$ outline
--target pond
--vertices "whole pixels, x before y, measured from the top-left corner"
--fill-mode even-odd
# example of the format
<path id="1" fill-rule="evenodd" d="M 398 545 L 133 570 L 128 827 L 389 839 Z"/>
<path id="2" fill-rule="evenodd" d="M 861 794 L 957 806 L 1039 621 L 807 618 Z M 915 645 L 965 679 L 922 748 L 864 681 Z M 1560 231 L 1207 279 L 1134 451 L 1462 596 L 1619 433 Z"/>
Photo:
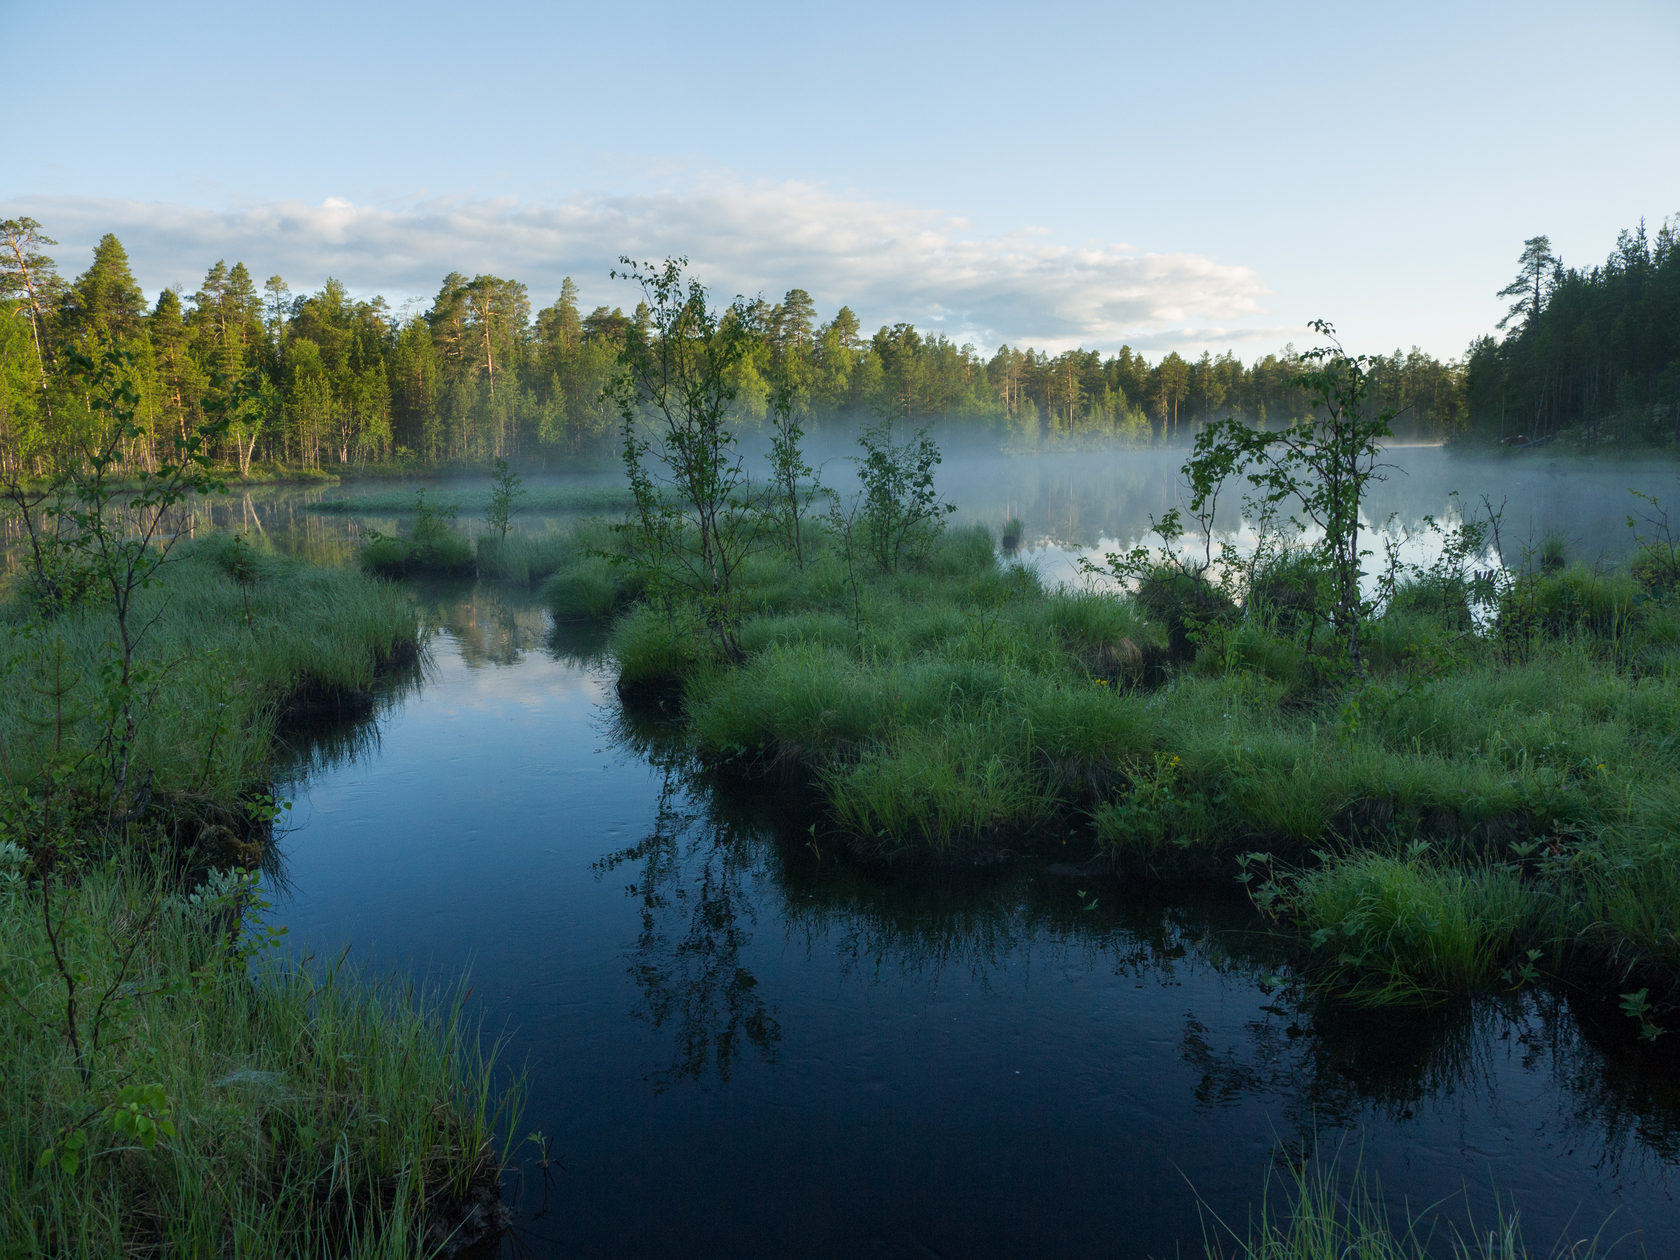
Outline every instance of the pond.
<path id="1" fill-rule="evenodd" d="M 424 675 L 394 691 L 373 723 L 310 746 L 292 782 L 292 829 L 281 844 L 287 891 L 275 910 L 295 951 L 338 953 L 441 981 L 470 971 L 473 1011 L 530 1085 L 521 1132 L 541 1132 L 553 1157 L 546 1169 L 529 1141 L 504 1189 L 518 1212 L 508 1255 L 1191 1255 L 1214 1215 L 1242 1227 L 1279 1152 L 1317 1148 L 1376 1173 L 1396 1212 L 1466 1195 L 1481 1222 L 1515 1206 L 1531 1241 L 1596 1232 L 1665 1256 L 1680 1246 L 1680 1100 L 1666 1047 L 1646 1048 L 1614 1020 L 1542 991 L 1419 1017 L 1363 1018 L 1316 1006 L 1277 983 L 1280 965 L 1241 900 L 1188 902 L 1026 867 L 975 882 L 873 879 L 777 830 L 773 808 L 718 797 L 661 731 L 637 726 L 620 711 L 597 634 L 553 631 L 528 596 L 472 587 L 421 592 L 435 634 Z"/>
<path id="2" fill-rule="evenodd" d="M 417 588 L 432 644 L 421 675 L 395 684 L 374 720 L 304 742 L 284 790 L 294 801 L 277 910 L 293 952 L 351 957 L 441 982 L 470 972 L 472 1012 L 529 1084 L 516 1165 L 503 1188 L 517 1215 L 505 1255 L 1192 1255 L 1221 1219 L 1241 1231 L 1291 1151 L 1374 1173 L 1396 1216 L 1437 1206 L 1487 1225 L 1514 1209 L 1531 1244 L 1598 1234 L 1615 1255 L 1680 1255 L 1680 1095 L 1671 1047 L 1639 1043 L 1626 1020 L 1555 991 L 1529 991 L 1420 1016 L 1358 1016 L 1303 997 L 1241 896 L 1180 896 L 1024 867 L 967 880 L 870 877 L 779 826 L 773 802 L 730 797 L 706 782 L 670 734 L 622 712 L 599 630 L 555 627 L 530 593 L 472 584 Z M 1050 576 L 1139 533 L 1176 497 L 1176 455 L 948 459 L 942 483 L 967 520 L 1023 520 L 1026 555 Z M 1558 533 L 1588 563 L 1626 551 L 1630 484 L 1660 495 L 1676 482 L 1668 470 L 1467 463 L 1429 449 L 1402 453 L 1409 470 L 1373 497 L 1371 520 L 1446 511 L 1448 490 L 1503 499 L 1508 541 Z M 360 531 L 398 523 L 312 511 L 322 493 L 273 490 L 214 509 L 236 528 L 253 511 L 280 545 L 325 559 L 351 555 Z"/>

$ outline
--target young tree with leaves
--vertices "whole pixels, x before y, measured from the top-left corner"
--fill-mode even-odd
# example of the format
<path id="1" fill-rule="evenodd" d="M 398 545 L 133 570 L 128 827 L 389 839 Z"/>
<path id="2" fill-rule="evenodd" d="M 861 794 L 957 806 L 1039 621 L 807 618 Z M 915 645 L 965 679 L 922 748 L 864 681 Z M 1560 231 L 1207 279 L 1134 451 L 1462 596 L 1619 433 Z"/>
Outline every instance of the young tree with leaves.
<path id="1" fill-rule="evenodd" d="M 622 257 L 612 276 L 637 282 L 644 300 L 625 340 L 615 394 L 621 416 L 622 454 L 636 511 L 625 533 L 654 590 L 695 600 L 724 657 L 740 659 L 738 594 L 733 580 L 753 541 L 754 516 L 744 498 L 746 476 L 729 421 L 740 363 L 750 353 L 756 332 L 748 303 L 740 298 L 722 312 L 711 307 L 706 287 L 685 272 L 687 258 L 671 258 L 660 265 Z M 652 423 L 640 423 L 644 409 Z"/>
<path id="2" fill-rule="evenodd" d="M 1324 535 L 1317 548 L 1332 589 L 1331 621 L 1344 646 L 1347 662 L 1356 672 L 1363 671 L 1362 626 L 1369 609 L 1362 592 L 1364 550 L 1360 546 L 1359 517 L 1366 490 L 1372 480 L 1380 480 L 1382 441 L 1391 435 L 1392 409 L 1370 409 L 1370 356 L 1346 354 L 1328 321 L 1316 320 L 1311 325 L 1328 343 L 1303 354 L 1299 382 L 1315 403 L 1314 414 L 1276 433 L 1256 430 L 1231 417 L 1202 429 L 1185 469 L 1193 491 L 1189 509 L 1196 514 L 1210 505 L 1229 476 L 1243 476 L 1251 488 L 1245 503 L 1263 521 L 1291 508 Z"/>

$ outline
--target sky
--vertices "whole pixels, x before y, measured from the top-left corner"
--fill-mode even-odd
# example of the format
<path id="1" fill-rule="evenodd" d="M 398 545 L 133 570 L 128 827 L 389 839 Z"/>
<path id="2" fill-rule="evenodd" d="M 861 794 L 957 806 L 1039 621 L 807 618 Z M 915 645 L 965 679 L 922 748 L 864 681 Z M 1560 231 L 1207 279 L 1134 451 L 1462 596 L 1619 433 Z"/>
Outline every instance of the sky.
<path id="1" fill-rule="evenodd" d="M 83 271 L 100 236 L 114 231 L 149 297 L 166 285 L 192 293 L 218 258 L 310 293 L 329 275 L 408 312 L 423 310 L 449 271 L 521 279 L 539 309 L 573 276 L 585 307 L 634 304 L 634 289 L 609 277 L 617 258 L 683 257 L 719 298 L 808 289 L 823 319 L 849 303 L 867 330 L 901 320 L 990 352 L 1003 342 L 1046 349 L 1232 350 L 1244 359 L 1316 340 L 1306 323 L 1328 318 L 1351 351 L 1420 348 L 1446 359 L 1495 327 L 1525 239 L 1545 233 L 1567 265 L 1602 263 L 1622 229 L 1680 214 L 1680 2 L 1500 3 L 915 3 L 355 3 L 6 3 L 7 88 L 13 111 L 0 172 L 0 216 L 39 219 L 65 276 Z"/>

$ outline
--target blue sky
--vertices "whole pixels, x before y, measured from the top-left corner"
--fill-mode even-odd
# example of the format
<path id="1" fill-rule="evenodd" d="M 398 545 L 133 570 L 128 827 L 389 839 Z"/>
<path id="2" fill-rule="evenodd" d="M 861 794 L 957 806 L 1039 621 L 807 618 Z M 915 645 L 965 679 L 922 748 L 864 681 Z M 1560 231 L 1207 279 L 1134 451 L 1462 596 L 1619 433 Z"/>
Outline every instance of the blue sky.
<path id="1" fill-rule="evenodd" d="M 61 1 L 8 14 L 8 94 L 15 108 L 0 185 L 0 215 L 39 218 L 67 275 L 81 271 L 99 234 L 118 233 L 148 294 L 167 284 L 191 290 L 219 257 L 309 291 L 333 273 L 355 292 L 424 303 L 449 269 L 524 279 L 538 307 L 572 274 L 587 306 L 632 300 L 607 274 L 616 256 L 683 254 L 721 295 L 808 288 L 824 317 L 850 301 L 868 328 L 903 319 L 991 350 L 1001 341 L 1051 348 L 1235 349 L 1244 359 L 1311 338 L 1306 321 L 1329 317 L 1357 350 L 1420 346 L 1445 358 L 1494 325 L 1524 239 L 1545 232 L 1567 263 L 1601 262 L 1620 228 L 1680 211 L 1680 4 L 1661 2 L 1481 4 L 732 4 L 104 4 Z"/>

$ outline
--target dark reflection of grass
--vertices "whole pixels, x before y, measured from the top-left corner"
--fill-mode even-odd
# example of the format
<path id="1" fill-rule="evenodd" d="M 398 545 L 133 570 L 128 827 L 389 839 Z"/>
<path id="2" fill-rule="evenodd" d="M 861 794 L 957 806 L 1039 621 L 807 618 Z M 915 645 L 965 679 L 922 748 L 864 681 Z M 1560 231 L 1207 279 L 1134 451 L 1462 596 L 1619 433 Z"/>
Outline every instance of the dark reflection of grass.
<path id="1" fill-rule="evenodd" d="M 1242 1039 L 1219 1045 L 1212 1030 L 1193 1014 L 1186 1016 L 1180 1050 L 1186 1062 L 1201 1072 L 1194 1094 L 1199 1109 L 1229 1108 L 1259 1096 L 1280 1100 L 1289 1131 L 1284 1139 L 1298 1143 L 1330 1130 L 1355 1128 L 1372 1111 L 1397 1121 L 1409 1119 L 1420 1103 L 1461 1093 L 1486 1094 L 1493 1083 L 1492 1046 L 1511 1021 L 1510 1012 L 1495 1004 L 1462 1004 L 1407 1018 L 1352 1011 L 1281 993 L 1257 1017 L 1245 1022 Z"/>
<path id="2" fill-rule="evenodd" d="M 276 768 L 276 794 L 282 797 L 297 789 L 309 775 L 368 760 L 380 749 L 381 719 L 402 701 L 421 692 L 434 667 L 427 634 L 423 632 L 421 650 L 416 657 L 381 677 L 365 707 L 315 713 L 306 720 L 294 720 L 282 725 L 279 735 L 283 750 Z"/>
<path id="3" fill-rule="evenodd" d="M 1114 974 L 1167 984 L 1190 972 L 1210 973 L 1266 991 L 1239 1033 L 1220 1033 L 1192 1012 L 1185 1019 L 1179 1054 L 1198 1071 L 1195 1105 L 1215 1111 L 1265 1099 L 1295 1144 L 1332 1131 L 1358 1129 L 1375 1114 L 1399 1124 L 1427 1104 L 1496 1095 L 1504 1044 L 1515 1038 L 1529 1070 L 1548 1074 L 1574 1102 L 1573 1125 L 1614 1166 L 1631 1145 L 1662 1164 L 1680 1158 L 1680 1114 L 1673 1077 L 1639 1058 L 1651 1050 L 1583 1027 L 1559 996 L 1545 991 L 1464 1001 L 1398 1016 L 1324 1000 L 1291 976 L 1283 949 L 1243 905 L 1204 900 L 1184 906 L 1127 894 L 1111 881 L 1086 887 L 1023 867 L 973 878 L 883 878 L 836 859 L 795 826 L 776 827 L 775 804 L 720 791 L 688 753 L 679 726 L 613 710 L 609 734 L 620 747 L 659 766 L 666 778 L 658 826 L 643 842 L 602 859 L 600 872 L 636 869 L 627 891 L 642 903 L 643 929 L 631 969 L 644 993 L 643 1017 L 675 1029 L 677 1054 L 659 1082 L 727 1075 L 748 1046 L 773 1059 L 781 1028 L 773 1002 L 740 959 L 771 906 L 786 936 L 826 952 L 838 949 L 846 974 L 864 982 L 955 973 L 982 987 L 1009 971 L 1028 949 L 1082 950 Z"/>
<path id="4" fill-rule="evenodd" d="M 1534 1055 L 1550 1055 L 1552 1071 L 1565 1086 L 1574 1106 L 1568 1122 L 1584 1138 L 1602 1141 L 1600 1165 L 1608 1175 L 1619 1177 L 1630 1171 L 1623 1166 L 1623 1153 L 1638 1153 L 1656 1167 L 1672 1169 L 1680 1160 L 1680 1048 L 1669 1037 L 1653 1042 L 1638 1037 L 1635 1025 L 1617 1010 L 1602 1004 L 1551 995 L 1537 1003 L 1538 1027 L 1528 1043 Z"/>

